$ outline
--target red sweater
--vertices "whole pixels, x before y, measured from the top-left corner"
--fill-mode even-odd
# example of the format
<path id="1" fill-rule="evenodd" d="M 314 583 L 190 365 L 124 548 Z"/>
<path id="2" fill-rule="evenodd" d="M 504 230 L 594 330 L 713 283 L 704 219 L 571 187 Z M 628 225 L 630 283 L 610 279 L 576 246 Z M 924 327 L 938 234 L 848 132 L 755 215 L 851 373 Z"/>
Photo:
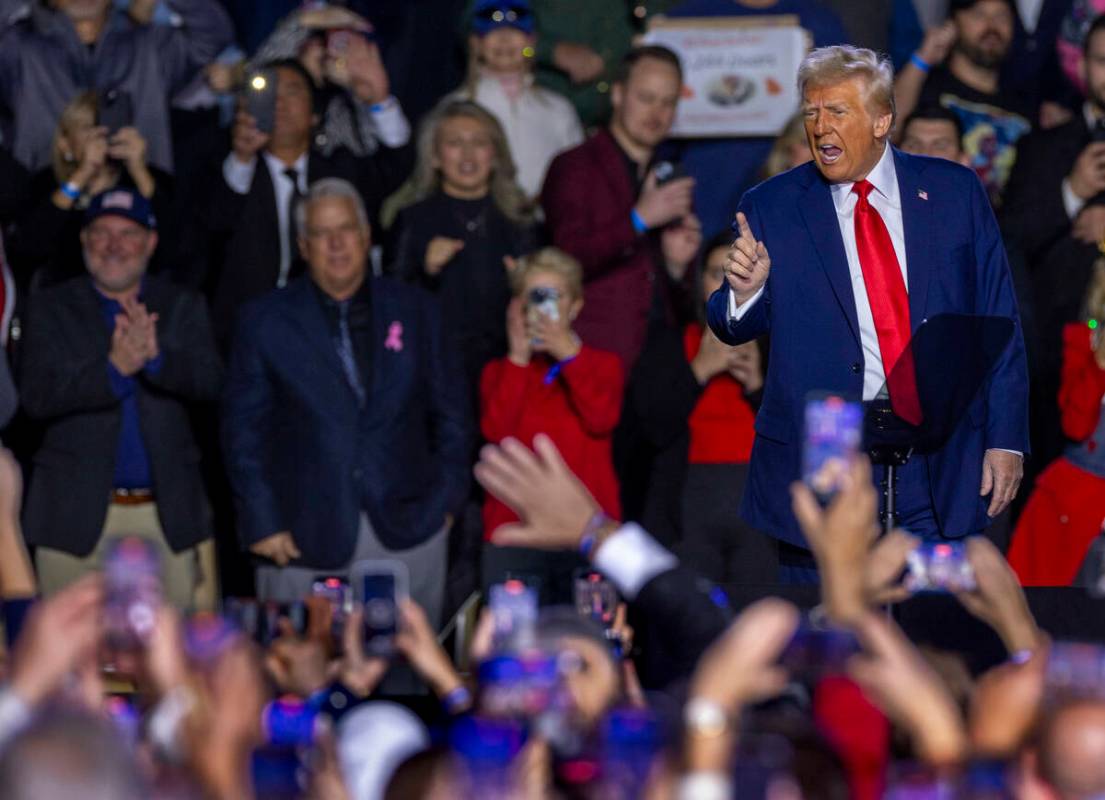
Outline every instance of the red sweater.
<path id="1" fill-rule="evenodd" d="M 1105 370 L 1098 366 L 1092 346 L 1091 334 L 1085 324 L 1071 323 L 1064 327 L 1064 354 L 1061 386 L 1058 399 L 1061 416 L 1062 429 L 1067 437 L 1076 442 L 1082 442 L 1088 439 L 1096 430 L 1102 409 L 1102 400 L 1105 395 Z"/>
<path id="2" fill-rule="evenodd" d="M 586 486 L 606 514 L 620 518 L 619 486 L 613 468 L 611 450 L 612 436 L 620 415 L 624 378 L 620 359 L 614 354 L 584 345 L 575 359 L 563 365 L 558 375 L 550 382 L 545 382 L 554 362 L 538 355 L 525 367 L 518 366 L 505 357 L 488 363 L 481 376 L 481 431 L 487 442 L 498 443 L 510 435 L 531 446 L 536 433 L 545 433 L 553 440 L 567 464 Z M 483 509 L 485 540 L 500 526 L 519 519 L 510 509 L 488 494 Z"/>
<path id="3" fill-rule="evenodd" d="M 688 462 L 693 464 L 710 463 L 749 463 L 754 436 L 755 413 L 745 398 L 742 385 L 728 373 L 722 373 L 712 378 L 704 388 L 688 420 L 690 435 Z M 704 330 L 700 325 L 692 324 L 687 327 L 684 334 L 684 351 L 688 361 L 692 361 L 697 354 Z"/>

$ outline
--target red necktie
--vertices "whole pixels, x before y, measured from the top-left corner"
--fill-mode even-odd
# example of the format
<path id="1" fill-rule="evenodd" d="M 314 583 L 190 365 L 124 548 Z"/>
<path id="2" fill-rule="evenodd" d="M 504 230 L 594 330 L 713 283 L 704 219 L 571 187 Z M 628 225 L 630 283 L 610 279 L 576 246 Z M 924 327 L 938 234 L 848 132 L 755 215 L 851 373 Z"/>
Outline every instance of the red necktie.
<path id="1" fill-rule="evenodd" d="M 853 190 L 858 196 L 855 212 L 855 235 L 861 269 L 874 321 L 892 409 L 897 416 L 914 425 L 920 425 L 922 417 L 912 353 L 908 346 L 911 333 L 908 297 L 902 274 L 889 233 L 881 217 L 867 199 L 874 186 L 865 179 L 854 184 Z"/>

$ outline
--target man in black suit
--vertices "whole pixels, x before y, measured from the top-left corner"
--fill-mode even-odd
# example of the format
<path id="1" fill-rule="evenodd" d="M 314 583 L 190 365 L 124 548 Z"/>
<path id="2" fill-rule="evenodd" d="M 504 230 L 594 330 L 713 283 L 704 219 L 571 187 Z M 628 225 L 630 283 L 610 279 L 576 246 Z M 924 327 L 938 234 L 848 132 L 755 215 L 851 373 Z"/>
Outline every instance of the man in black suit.
<path id="1" fill-rule="evenodd" d="M 201 606 L 214 603 L 214 555 L 210 516 L 189 416 L 197 405 L 216 400 L 223 374 L 203 298 L 144 273 L 157 243 L 156 223 L 147 200 L 131 189 L 114 189 L 96 196 L 89 207 L 81 239 L 89 277 L 78 277 L 36 294 L 29 305 L 25 323 L 20 387 L 22 403 L 28 415 L 45 423 L 44 439 L 33 460 L 23 526 L 28 543 L 37 547 L 36 562 L 43 593 L 50 594 L 100 566 L 106 547 L 119 536 L 138 535 L 153 543 L 160 551 L 166 595 L 177 607 L 188 608 L 202 583 Z"/>
<path id="2" fill-rule="evenodd" d="M 409 567 L 411 595 L 435 621 L 441 612 L 445 572 L 447 528 L 466 498 L 472 422 L 460 359 L 442 327 L 435 301 L 421 290 L 367 274 L 371 229 L 357 189 L 345 180 L 331 178 L 314 184 L 296 213 L 300 249 L 308 263 L 308 274 L 244 307 L 239 323 L 224 398 L 222 437 L 242 544 L 268 562 L 257 570 L 257 593 L 260 598 L 291 601 L 306 595 L 316 574 L 346 572 L 353 562 L 368 558 L 397 559 Z"/>
<path id="3" fill-rule="evenodd" d="M 271 134 L 260 131 L 254 118 L 244 110 L 238 112 L 232 136 L 232 150 L 223 162 L 207 212 L 213 239 L 213 257 L 221 268 L 209 283 L 213 289 L 213 316 L 220 340 L 232 331 L 236 311 L 244 302 L 283 285 L 303 272 L 304 266 L 295 240 L 294 207 L 311 182 L 328 177 L 346 177 L 357 187 L 373 221 L 384 199 L 402 184 L 410 168 L 409 126 L 394 97 L 372 106 L 373 123 L 381 146 L 370 156 L 356 157 L 342 147 L 325 156 L 312 146 L 316 123 L 311 77 L 298 61 L 288 60 L 269 65 L 276 78 L 275 114 Z"/>
<path id="4" fill-rule="evenodd" d="M 1024 256 L 1030 272 L 1036 322 L 1039 332 L 1038 363 L 1034 365 L 1033 453 L 1041 467 L 1059 454 L 1063 442 L 1056 403 L 1061 363 L 1063 325 L 1080 317 L 1082 299 L 1105 236 L 1105 15 L 1094 21 L 1084 40 L 1082 66 L 1088 92 L 1084 105 L 1067 124 L 1030 134 L 1018 144 L 1018 158 L 1006 191 L 1002 225 Z"/>

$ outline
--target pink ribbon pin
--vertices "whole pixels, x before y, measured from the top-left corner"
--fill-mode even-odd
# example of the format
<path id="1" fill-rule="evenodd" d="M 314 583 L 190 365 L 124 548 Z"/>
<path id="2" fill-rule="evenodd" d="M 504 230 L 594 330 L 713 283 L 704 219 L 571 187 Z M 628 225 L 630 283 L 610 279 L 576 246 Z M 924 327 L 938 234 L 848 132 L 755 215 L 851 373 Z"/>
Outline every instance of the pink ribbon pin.
<path id="1" fill-rule="evenodd" d="M 394 321 L 389 324 L 386 341 L 384 345 L 386 349 L 394 352 L 398 352 L 402 351 L 403 347 L 402 337 L 403 329 L 402 323 L 398 321 Z"/>

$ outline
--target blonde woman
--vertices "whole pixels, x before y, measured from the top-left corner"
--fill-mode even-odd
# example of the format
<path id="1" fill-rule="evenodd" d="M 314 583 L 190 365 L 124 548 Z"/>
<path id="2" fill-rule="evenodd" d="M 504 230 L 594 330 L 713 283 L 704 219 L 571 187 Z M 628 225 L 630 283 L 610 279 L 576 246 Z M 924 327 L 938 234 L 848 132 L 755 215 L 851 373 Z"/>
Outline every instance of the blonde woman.
<path id="1" fill-rule="evenodd" d="M 424 123 L 418 139 L 418 160 L 413 181 L 418 201 L 403 210 L 395 223 L 395 250 L 392 271 L 402 278 L 439 292 L 448 330 L 459 338 L 470 385 L 475 386 L 484 363 L 507 352 L 502 322 L 510 296 L 506 264 L 534 248 L 535 230 L 526 198 L 515 182 L 515 168 L 500 125 L 486 110 L 468 101 L 454 101 L 439 107 Z"/>
<path id="2" fill-rule="evenodd" d="M 1105 526 L 1105 356 L 1105 259 L 1098 259 L 1084 302 L 1083 320 L 1066 325 L 1063 332 L 1064 349 L 1059 401 L 1062 429 L 1069 442 L 1063 455 L 1047 467 L 1041 474 L 1020 518 L 1010 547 L 1009 560 L 1023 585 L 1069 585 L 1076 576 L 1093 540 Z"/>
<path id="3" fill-rule="evenodd" d="M 11 247 L 13 260 L 21 262 L 26 273 L 46 269 L 37 282 L 47 283 L 84 273 L 79 237 L 84 210 L 92 196 L 115 187 L 133 188 L 150 200 L 159 219 L 159 230 L 164 233 L 164 222 L 171 220 L 172 213 L 160 213 L 169 207 L 170 177 L 147 162 L 147 142 L 134 126 L 125 125 L 112 132 L 101 123 L 103 99 L 93 92 L 85 92 L 75 97 L 62 112 L 52 145 L 52 167 L 41 170 L 33 179 L 27 212 L 20 220 Z M 161 249 L 165 250 L 165 238 L 163 234 Z"/>

